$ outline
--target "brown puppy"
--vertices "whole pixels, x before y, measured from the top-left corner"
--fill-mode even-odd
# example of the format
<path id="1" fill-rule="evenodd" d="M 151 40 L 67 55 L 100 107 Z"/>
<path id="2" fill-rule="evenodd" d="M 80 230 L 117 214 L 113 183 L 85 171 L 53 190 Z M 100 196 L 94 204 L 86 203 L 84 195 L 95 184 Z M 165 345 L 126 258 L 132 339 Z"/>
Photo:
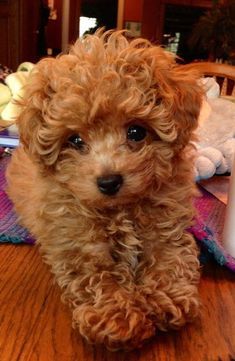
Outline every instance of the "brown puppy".
<path id="1" fill-rule="evenodd" d="M 22 224 L 28 228 L 35 237 L 63 292 L 63 300 L 69 303 L 73 310 L 73 324 L 88 341 L 96 343 L 104 343 L 109 349 L 138 347 L 158 329 L 178 328 L 197 315 L 199 307 L 197 286 L 199 279 L 199 264 L 194 240 L 187 230 L 192 223 L 194 212 L 192 200 L 196 192 L 193 180 L 193 163 L 189 156 L 193 131 L 196 127 L 201 103 L 201 93 L 192 74 L 177 66 L 172 55 L 142 39 L 127 41 L 122 32 L 100 33 L 78 40 L 67 55 L 40 61 L 33 72 L 25 96 L 22 113 L 17 123 L 19 128 L 22 144 L 14 153 L 8 171 L 9 193 Z"/>

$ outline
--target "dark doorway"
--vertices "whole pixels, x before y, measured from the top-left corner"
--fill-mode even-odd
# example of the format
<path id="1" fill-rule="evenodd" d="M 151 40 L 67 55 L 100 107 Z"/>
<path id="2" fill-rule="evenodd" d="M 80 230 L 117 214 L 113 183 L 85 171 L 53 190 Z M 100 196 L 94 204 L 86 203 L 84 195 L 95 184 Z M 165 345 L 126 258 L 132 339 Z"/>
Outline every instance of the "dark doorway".
<path id="1" fill-rule="evenodd" d="M 82 0 L 81 5 L 81 16 L 91 18 L 96 18 L 97 22 L 95 26 L 91 28 L 90 28 L 88 32 L 94 32 L 97 28 L 101 27 L 105 27 L 107 29 L 105 30 L 116 28 L 117 24 L 117 16 L 118 4 L 118 0 Z"/>
<path id="2" fill-rule="evenodd" d="M 163 42 L 170 50 L 174 52 L 180 57 L 187 62 L 197 59 L 203 59 L 207 58 L 207 54 L 203 51 L 195 50 L 190 47 L 190 39 L 192 32 L 193 27 L 200 17 L 202 15 L 206 12 L 205 8 L 190 6 L 175 5 L 167 4 L 165 10 L 164 33 L 164 38 Z"/>

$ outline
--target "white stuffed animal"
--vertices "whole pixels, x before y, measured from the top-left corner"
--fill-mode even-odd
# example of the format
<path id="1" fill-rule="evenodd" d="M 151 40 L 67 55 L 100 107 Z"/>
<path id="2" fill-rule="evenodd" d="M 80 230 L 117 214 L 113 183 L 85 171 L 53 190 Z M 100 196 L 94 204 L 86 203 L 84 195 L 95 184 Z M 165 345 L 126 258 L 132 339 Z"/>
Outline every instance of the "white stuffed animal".
<path id="1" fill-rule="evenodd" d="M 235 103 L 219 97 L 219 86 L 213 78 L 206 78 L 201 81 L 206 91 L 207 99 L 204 100 L 199 120 L 199 124 L 196 133 L 198 139 L 195 144 L 197 151 L 195 162 L 195 166 L 196 180 L 206 179 L 211 177 L 215 174 L 222 174 L 227 172 L 231 172 L 235 151 Z"/>

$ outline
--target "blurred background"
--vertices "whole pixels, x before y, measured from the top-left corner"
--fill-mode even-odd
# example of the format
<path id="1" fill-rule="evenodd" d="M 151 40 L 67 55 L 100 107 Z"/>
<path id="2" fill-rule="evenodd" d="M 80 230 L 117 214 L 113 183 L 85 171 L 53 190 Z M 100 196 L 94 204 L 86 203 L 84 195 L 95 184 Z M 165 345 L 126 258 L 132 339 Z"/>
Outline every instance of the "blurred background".
<path id="1" fill-rule="evenodd" d="M 93 32 L 99 27 L 104 26 L 108 29 L 115 28 L 132 30 L 133 36 L 141 36 L 150 40 L 157 44 L 161 44 L 182 58 L 184 62 L 207 60 L 235 63 L 235 0 L 128 0 L 0 0 L 0 31 L 1 35 L 0 46 L 0 63 L 5 65 L 14 70 L 23 61 L 37 62 L 42 57 L 56 55 L 62 51 L 66 51 L 68 44 L 74 42 L 78 36 Z"/>

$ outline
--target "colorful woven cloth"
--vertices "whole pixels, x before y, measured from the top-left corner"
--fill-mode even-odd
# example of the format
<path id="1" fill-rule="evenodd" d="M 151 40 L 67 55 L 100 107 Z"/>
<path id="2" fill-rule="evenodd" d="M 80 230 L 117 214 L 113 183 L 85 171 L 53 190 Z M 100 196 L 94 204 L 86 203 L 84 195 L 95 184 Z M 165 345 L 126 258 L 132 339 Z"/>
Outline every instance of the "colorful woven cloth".
<path id="1" fill-rule="evenodd" d="M 201 197 L 195 200 L 195 205 L 198 211 L 198 217 L 194 226 L 190 228 L 190 232 L 195 236 L 202 249 L 202 255 L 209 254 L 221 265 L 229 268 L 233 271 L 235 271 L 235 259 L 228 254 L 221 243 L 221 237 L 224 223 L 225 211 L 226 206 L 211 194 L 202 188 L 201 189 Z M 9 161 L 9 157 L 0 158 L 0 242 L 25 243 L 34 243 L 33 239 L 28 232 L 17 223 L 17 218 L 13 210 L 12 204 L 6 194 L 6 186 L 5 173 L 6 167 Z"/>
<path id="2" fill-rule="evenodd" d="M 223 246 L 222 241 L 222 236 L 224 224 L 226 205 L 220 201 L 213 195 L 202 188 L 200 188 L 201 193 L 201 197 L 195 200 L 195 205 L 197 209 L 198 213 L 198 217 L 194 226 L 189 229 L 199 243 L 200 241 L 202 248 L 202 255 L 206 253 L 210 254 L 221 266 L 225 266 L 235 272 L 235 259 L 227 252 Z"/>
<path id="3" fill-rule="evenodd" d="M 22 243 L 22 242 L 31 244 L 35 242 L 33 239 L 25 228 L 21 227 L 17 222 L 17 217 L 13 210 L 13 206 L 6 193 L 6 185 L 5 172 L 9 159 L 8 157 L 4 157 L 0 159 L 0 242 Z"/>

